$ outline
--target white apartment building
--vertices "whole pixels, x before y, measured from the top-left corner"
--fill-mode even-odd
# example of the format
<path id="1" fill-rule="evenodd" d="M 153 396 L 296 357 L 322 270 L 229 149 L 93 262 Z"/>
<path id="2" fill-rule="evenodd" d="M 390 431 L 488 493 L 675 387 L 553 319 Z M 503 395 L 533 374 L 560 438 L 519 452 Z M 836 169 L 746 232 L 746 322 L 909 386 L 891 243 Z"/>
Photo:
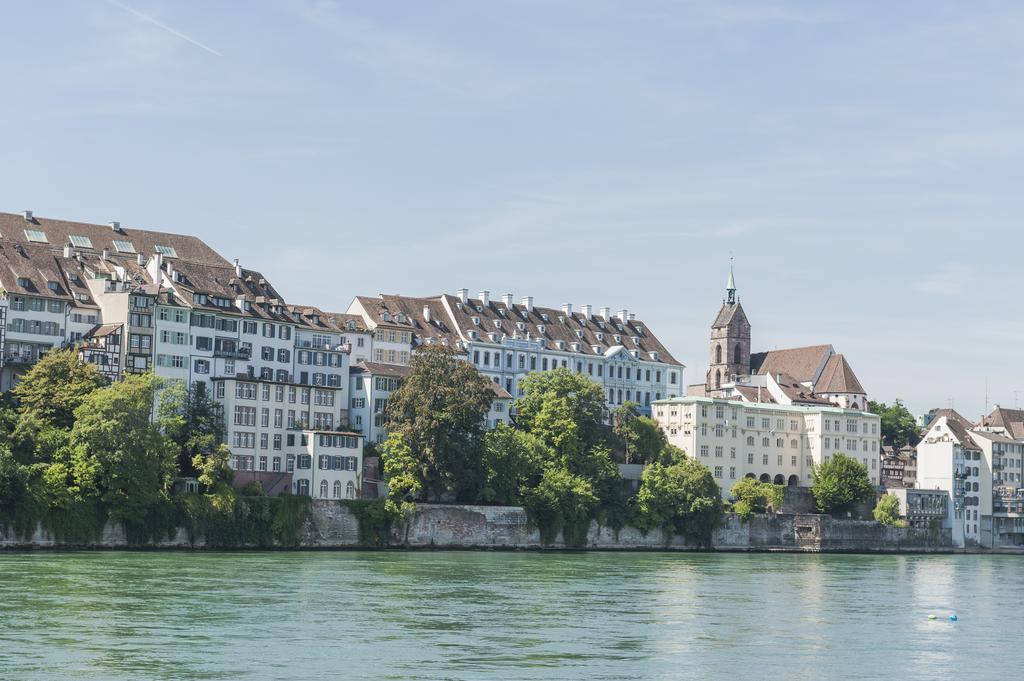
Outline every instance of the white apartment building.
<path id="1" fill-rule="evenodd" d="M 294 459 L 293 484 L 293 493 L 321 499 L 355 499 L 361 496 L 363 472 L 363 437 L 358 433 L 342 431 L 306 430 L 299 434 L 300 451 Z"/>
<path id="2" fill-rule="evenodd" d="M 991 463 L 971 431 L 972 424 L 950 408 L 938 411 L 917 447 L 918 461 L 918 488 L 924 490 L 944 490 L 951 496 L 944 527 L 951 528 L 954 545 L 960 547 L 967 545 L 982 545 L 982 529 L 986 518 L 992 514 L 992 478 Z"/>
<path id="3" fill-rule="evenodd" d="M 837 452 L 862 462 L 873 485 L 879 485 L 879 441 L 880 417 L 871 413 L 824 405 L 790 405 L 750 402 L 731 399 L 688 396 L 653 402 L 653 416 L 665 433 L 670 443 L 682 449 L 691 457 L 708 467 L 726 496 L 734 483 L 745 477 L 791 486 L 807 486 L 811 484 L 813 467 L 826 461 Z"/>
<path id="4" fill-rule="evenodd" d="M 609 408 L 633 401 L 641 405 L 641 411 L 648 414 L 652 401 L 682 395 L 684 365 L 676 361 L 644 323 L 624 309 L 613 315 L 609 307 L 595 312 L 591 305 L 583 305 L 578 312 L 568 303 L 560 309 L 535 307 L 532 297 L 524 297 L 518 305 L 511 294 L 504 294 L 498 302 L 485 289 L 473 300 L 465 288 L 455 294 L 424 298 L 389 295 L 356 298 L 347 312 L 361 316 L 374 332 L 374 354 L 382 340 L 378 331 L 386 329 L 387 354 L 384 361 L 402 363 L 402 353 L 420 345 L 440 344 L 451 347 L 487 377 L 501 385 L 512 397 L 522 396 L 521 380 L 530 373 L 563 367 L 588 376 L 603 388 Z"/>

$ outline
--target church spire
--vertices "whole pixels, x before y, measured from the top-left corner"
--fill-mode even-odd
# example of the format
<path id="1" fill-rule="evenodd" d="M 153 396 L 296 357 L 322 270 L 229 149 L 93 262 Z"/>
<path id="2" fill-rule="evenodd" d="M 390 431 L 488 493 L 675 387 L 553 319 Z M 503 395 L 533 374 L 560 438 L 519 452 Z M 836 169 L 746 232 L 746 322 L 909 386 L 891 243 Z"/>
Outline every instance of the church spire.
<path id="1" fill-rule="evenodd" d="M 726 288 L 727 296 L 727 302 L 733 305 L 736 301 L 736 288 L 733 267 L 733 258 L 730 256 L 730 270 Z"/>

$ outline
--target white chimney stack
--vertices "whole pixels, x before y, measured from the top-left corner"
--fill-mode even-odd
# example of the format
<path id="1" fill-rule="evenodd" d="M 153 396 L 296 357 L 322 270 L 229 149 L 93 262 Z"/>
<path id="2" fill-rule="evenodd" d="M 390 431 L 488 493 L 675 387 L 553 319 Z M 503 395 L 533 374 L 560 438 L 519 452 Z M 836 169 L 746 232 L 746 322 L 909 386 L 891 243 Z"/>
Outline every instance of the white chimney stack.
<path id="1" fill-rule="evenodd" d="M 112 230 L 113 231 L 119 231 L 120 229 L 120 225 L 119 221 L 112 221 L 108 223 Z"/>
<path id="2" fill-rule="evenodd" d="M 533 296 L 527 296 L 522 299 L 522 304 L 528 312 L 533 312 Z"/>
<path id="3" fill-rule="evenodd" d="M 469 290 L 467 288 L 463 288 L 456 291 L 456 294 L 459 298 L 461 303 L 464 304 L 468 301 L 468 294 Z"/>
<path id="4" fill-rule="evenodd" d="M 73 253 L 71 245 L 65 245 L 63 249 L 63 257 L 67 259 L 71 259 Z"/>
<path id="5" fill-rule="evenodd" d="M 592 315 L 592 305 L 588 304 L 583 304 L 585 305 L 581 305 L 581 312 L 585 319 L 589 321 Z"/>
<path id="6" fill-rule="evenodd" d="M 502 296 L 502 301 L 506 308 L 510 310 L 513 309 L 514 304 L 513 301 L 514 297 L 512 293 L 507 293 Z"/>
<path id="7" fill-rule="evenodd" d="M 600 316 L 606 321 L 610 320 L 610 307 L 601 307 L 600 310 Z"/>
<path id="8" fill-rule="evenodd" d="M 23 219 L 27 222 L 33 222 L 33 210 L 24 210 L 22 213 Z"/>
<path id="9" fill-rule="evenodd" d="M 110 256 L 110 253 L 108 249 L 103 249 L 101 255 L 102 259 L 105 260 L 109 260 Z"/>
<path id="10" fill-rule="evenodd" d="M 624 309 L 622 309 L 619 313 L 619 319 L 623 324 L 627 321 L 628 317 L 628 310 Z"/>
<path id="11" fill-rule="evenodd" d="M 423 305 L 423 317 L 426 323 L 431 324 L 431 311 L 429 305 Z"/>
<path id="12" fill-rule="evenodd" d="M 572 316 L 572 304 L 570 303 L 565 303 L 567 304 L 563 304 L 562 309 L 563 313 L 567 316 Z"/>
<path id="13" fill-rule="evenodd" d="M 240 265 L 239 259 L 235 258 L 234 261 L 234 269 L 236 277 L 241 278 L 242 276 L 242 269 Z"/>
<path id="14" fill-rule="evenodd" d="M 483 307 L 488 307 L 490 302 L 490 292 L 486 290 L 481 290 L 479 293 L 479 298 Z"/>
<path id="15" fill-rule="evenodd" d="M 631 322 L 632 321 L 636 319 L 636 314 L 634 313 L 629 313 L 628 318 Z"/>

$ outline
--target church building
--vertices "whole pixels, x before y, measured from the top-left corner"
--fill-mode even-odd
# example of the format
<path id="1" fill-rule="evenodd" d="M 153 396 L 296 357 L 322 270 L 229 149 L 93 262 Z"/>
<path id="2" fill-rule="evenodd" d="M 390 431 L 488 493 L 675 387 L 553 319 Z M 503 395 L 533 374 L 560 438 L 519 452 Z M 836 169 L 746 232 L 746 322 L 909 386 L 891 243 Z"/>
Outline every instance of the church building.
<path id="1" fill-rule="evenodd" d="M 847 360 L 829 344 L 775 350 L 751 353 L 751 326 L 737 294 L 734 272 L 730 265 L 725 298 L 711 327 L 709 365 L 705 383 L 689 386 L 688 395 L 735 399 L 747 402 L 792 405 L 825 405 L 867 411 L 867 394 Z"/>

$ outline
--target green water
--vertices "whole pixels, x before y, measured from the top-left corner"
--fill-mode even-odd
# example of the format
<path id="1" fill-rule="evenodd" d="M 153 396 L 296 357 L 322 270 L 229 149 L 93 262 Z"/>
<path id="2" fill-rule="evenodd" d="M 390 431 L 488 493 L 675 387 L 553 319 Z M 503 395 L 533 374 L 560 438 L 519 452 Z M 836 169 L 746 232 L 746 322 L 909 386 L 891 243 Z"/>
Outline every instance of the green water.
<path id="1" fill-rule="evenodd" d="M 1024 559 L 990 556 L 853 556 L 614 553 L 120 553 L 0 554 L 0 679 L 521 679 L 848 679 L 1014 679 L 1024 677 L 1018 646 L 1024 637 Z"/>

